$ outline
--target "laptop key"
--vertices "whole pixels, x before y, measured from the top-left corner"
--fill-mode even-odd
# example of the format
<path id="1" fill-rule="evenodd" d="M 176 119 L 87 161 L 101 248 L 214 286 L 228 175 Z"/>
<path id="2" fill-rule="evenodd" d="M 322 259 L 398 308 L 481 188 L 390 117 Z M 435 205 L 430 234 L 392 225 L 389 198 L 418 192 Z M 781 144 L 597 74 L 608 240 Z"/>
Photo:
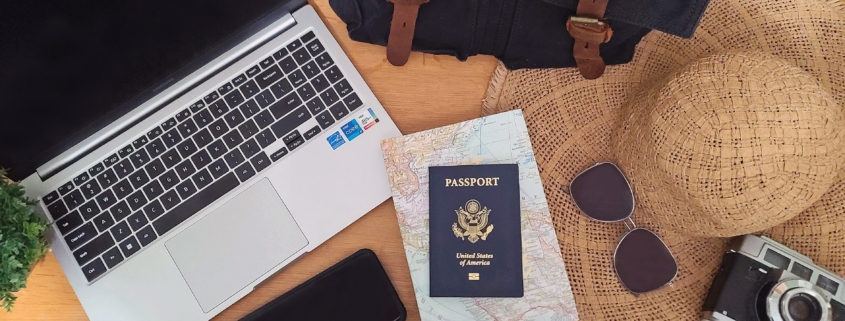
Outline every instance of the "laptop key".
<path id="1" fill-rule="evenodd" d="M 134 189 L 131 185 L 131 184 L 128 180 L 128 178 L 117 183 L 112 189 L 115 195 L 118 199 L 122 199 L 127 196 L 134 191 Z"/>
<path id="2" fill-rule="evenodd" d="M 229 127 L 226 124 L 225 120 L 224 119 L 220 119 L 209 126 L 209 129 L 216 139 L 220 137 L 229 131 Z"/>
<path id="3" fill-rule="evenodd" d="M 74 190 L 75 187 L 72 182 L 68 182 L 58 188 L 57 191 L 63 196 L 70 192 Z"/>
<path id="4" fill-rule="evenodd" d="M 233 85 L 229 83 L 226 83 L 217 89 L 219 90 L 217 90 L 220 95 L 225 95 L 230 92 L 234 89 L 234 86 Z"/>
<path id="5" fill-rule="evenodd" d="M 298 49 L 302 47 L 302 43 L 297 39 L 287 45 L 286 48 L 288 51 L 293 52 Z"/>
<path id="6" fill-rule="evenodd" d="M 132 186 L 136 189 L 138 189 L 142 187 L 151 180 L 144 170 L 139 170 L 130 175 L 128 179 L 132 184 Z"/>
<path id="7" fill-rule="evenodd" d="M 254 80 L 249 80 L 240 87 L 240 90 L 246 100 L 247 99 L 252 98 L 254 95 L 258 93 L 260 89 Z M 230 107 L 234 107 L 236 106 L 232 106 Z"/>
<path id="8" fill-rule="evenodd" d="M 259 128 L 263 129 L 272 124 L 275 120 L 275 119 L 272 115 L 269 110 L 266 110 L 262 112 L 255 116 L 254 120 Z"/>
<path id="9" fill-rule="evenodd" d="M 204 108 L 208 105 L 202 100 L 200 100 L 189 106 L 190 111 L 195 114 L 200 111 L 206 109 Z"/>
<path id="10" fill-rule="evenodd" d="M 160 182 L 156 181 L 153 181 L 148 184 L 142 189 L 146 195 L 147 199 L 153 200 L 163 193 L 164 191 L 163 187 L 161 186 Z"/>
<path id="11" fill-rule="evenodd" d="M 97 229 L 101 233 L 103 233 L 114 224 L 114 220 L 108 212 L 104 212 L 99 215 L 93 219 L 93 221 Z"/>
<path id="12" fill-rule="evenodd" d="M 113 169 L 109 169 L 98 176 L 97 176 L 97 180 L 102 188 L 105 189 L 110 187 L 119 181 Z"/>
<path id="13" fill-rule="evenodd" d="M 42 201 L 47 205 L 51 204 L 60 198 L 59 194 L 57 191 L 53 191 L 42 197 Z"/>
<path id="14" fill-rule="evenodd" d="M 344 104 L 340 102 L 329 108 L 330 111 L 335 118 L 336 119 L 341 119 L 347 115 L 349 113 Z"/>
<path id="15" fill-rule="evenodd" d="M 201 150 L 194 154 L 191 158 L 191 160 L 194 164 L 196 168 L 202 168 L 209 164 L 212 160 L 211 156 L 210 156 L 206 150 Z"/>
<path id="16" fill-rule="evenodd" d="M 53 219 L 55 220 L 60 218 L 66 214 L 68 213 L 68 209 L 64 203 L 64 202 L 60 201 L 48 206 L 48 212 Z"/>
<path id="17" fill-rule="evenodd" d="M 233 77 L 232 84 L 235 86 L 239 86 L 245 82 L 247 78 L 246 77 L 244 74 L 240 74 L 242 75 L 239 75 L 234 78 Z"/>
<path id="18" fill-rule="evenodd" d="M 98 163 L 95 165 L 87 171 L 90 176 L 93 177 L 94 177 L 105 170 L 105 166 L 103 164 L 99 163 Z"/>
<path id="19" fill-rule="evenodd" d="M 271 129 L 267 129 L 262 132 L 257 134 L 255 137 L 258 143 L 261 147 L 262 149 L 265 148 L 277 140 Z"/>
<path id="20" fill-rule="evenodd" d="M 309 43 L 307 42 L 315 38 L 315 33 L 314 35 L 313 31 L 310 31 L 301 37 L 299 38 L 305 43 Z"/>
<path id="21" fill-rule="evenodd" d="M 230 128 L 234 128 L 244 121 L 245 119 L 241 113 L 238 109 L 232 109 L 225 117 L 226 121 Z"/>
<path id="22" fill-rule="evenodd" d="M 306 45 L 306 47 L 311 55 L 313 56 L 317 55 L 321 53 L 325 50 L 322 44 L 319 40 L 316 40 Z"/>
<path id="23" fill-rule="evenodd" d="M 113 154 L 104 160 L 103 159 L 103 164 L 106 168 L 110 167 L 118 162 L 120 158 L 119 157 L 117 154 Z"/>
<path id="24" fill-rule="evenodd" d="M 280 98 L 292 92 L 293 88 L 288 79 L 284 78 L 271 86 L 270 90 L 276 98 Z"/>
<path id="25" fill-rule="evenodd" d="M 277 100 L 275 98 L 269 89 L 268 90 L 264 90 L 264 91 L 255 96 L 255 100 L 261 108 L 265 108 Z"/>
<path id="26" fill-rule="evenodd" d="M 309 140 L 319 134 L 321 131 L 319 126 L 315 126 L 304 133 L 303 136 L 306 140 Z"/>
<path id="27" fill-rule="evenodd" d="M 108 268 L 110 269 L 114 267 L 118 264 L 124 260 L 123 256 L 120 251 L 118 247 L 113 247 L 107 251 L 103 254 L 102 258 Z"/>
<path id="28" fill-rule="evenodd" d="M 333 65 L 334 63 L 333 59 L 330 56 L 328 52 L 327 52 L 320 55 L 315 58 L 315 60 L 320 67 L 324 70 L 325 70 Z"/>
<path id="29" fill-rule="evenodd" d="M 254 139 L 250 139 L 240 145 L 240 148 L 245 158 L 249 158 L 261 151 L 261 147 L 258 144 Z"/>
<path id="30" fill-rule="evenodd" d="M 120 150 L 119 149 L 118 154 L 121 158 L 125 158 L 128 157 L 133 151 L 134 153 L 134 148 L 130 145 L 127 145 Z"/>
<path id="31" fill-rule="evenodd" d="M 157 177 L 165 171 L 166 169 L 160 159 L 155 159 L 146 166 L 145 167 L 146 172 L 148 173 L 150 178 L 153 179 Z"/>
<path id="32" fill-rule="evenodd" d="M 279 65 L 284 73 L 287 74 L 297 69 L 297 66 L 293 58 L 289 56 L 281 60 L 278 65 Z"/>
<path id="33" fill-rule="evenodd" d="M 140 229 L 148 223 L 148 221 L 146 217 L 141 211 L 137 211 L 137 212 L 131 215 L 127 220 L 128 224 L 131 226 L 132 230 L 137 232 Z"/>
<path id="34" fill-rule="evenodd" d="M 149 220 L 153 220 L 155 219 L 164 213 L 164 209 L 161 204 L 158 200 L 154 200 L 149 204 L 144 207 L 144 212 Z"/>
<path id="35" fill-rule="evenodd" d="M 182 137 L 186 137 L 186 138 L 196 133 L 197 129 L 198 129 L 196 125 L 192 120 L 189 119 L 185 121 L 178 125 L 178 129 Z"/>
<path id="36" fill-rule="evenodd" d="M 132 211 L 136 211 L 142 208 L 147 203 L 147 199 L 146 198 L 141 190 L 138 190 L 127 198 L 126 200 L 128 204 Z"/>
<path id="37" fill-rule="evenodd" d="M 80 265 L 84 264 L 95 258 L 110 248 L 114 245 L 114 241 L 108 233 L 103 233 L 78 249 L 73 254 L 77 261 Z"/>
<path id="38" fill-rule="evenodd" d="M 254 115 L 261 111 L 262 107 L 263 108 L 267 106 L 260 107 L 255 101 L 256 100 L 250 100 L 240 106 L 239 109 L 245 118 L 250 118 Z M 275 101 L 274 97 L 271 102 Z M 259 96 L 263 94 L 264 93 L 260 94 L 259 95 Z"/>
<path id="39" fill-rule="evenodd" d="M 157 157 L 167 150 L 167 147 L 166 147 L 161 139 L 156 139 L 148 144 L 145 149 L 151 158 L 153 158 Z"/>
<path id="40" fill-rule="evenodd" d="M 304 100 L 308 100 L 316 96 L 317 93 L 315 91 L 311 84 L 306 83 L 297 90 L 297 92 L 303 101 Z"/>
<path id="41" fill-rule="evenodd" d="M 300 131 L 295 130 L 282 137 L 282 139 L 285 144 L 289 144 L 291 142 L 295 140 L 301 136 L 299 132 Z"/>
<path id="42" fill-rule="evenodd" d="M 235 168 L 239 165 L 244 161 L 244 158 L 241 152 L 237 149 L 233 149 L 227 153 L 224 157 L 226 161 L 226 162 L 230 168 Z"/>
<path id="43" fill-rule="evenodd" d="M 146 151 L 142 149 L 141 149 L 136 152 L 137 153 L 132 154 L 131 159 L 132 162 L 136 169 L 142 167 L 147 164 L 150 160 L 150 158 Z"/>
<path id="44" fill-rule="evenodd" d="M 178 151 L 176 149 L 172 149 L 163 154 L 161 158 L 161 159 L 164 164 L 167 168 L 171 168 L 180 162 L 181 162 L 182 158 L 179 155 Z"/>
<path id="45" fill-rule="evenodd" d="M 316 62 L 312 61 L 306 64 L 301 68 L 307 77 L 310 79 L 320 74 L 321 71 Z"/>
<path id="46" fill-rule="evenodd" d="M 209 106 L 209 109 L 212 115 L 216 118 L 218 118 L 224 115 L 229 111 L 229 107 L 223 101 L 219 101 Z"/>
<path id="47" fill-rule="evenodd" d="M 311 84 L 318 93 L 330 87 L 330 84 L 326 78 L 322 75 L 317 75 L 316 77 L 311 80 Z"/>
<path id="48" fill-rule="evenodd" d="M 171 190 L 161 196 L 160 200 L 163 207 L 167 210 L 169 210 L 177 205 L 181 200 L 178 195 L 178 194 L 175 190 Z"/>
<path id="49" fill-rule="evenodd" d="M 159 235 L 163 235 L 189 218 L 239 185 L 239 183 L 234 173 L 229 173 L 213 183 L 198 193 L 193 197 L 186 200 L 181 204 L 153 222 L 152 225 Z"/>
<path id="50" fill-rule="evenodd" d="M 205 169 L 203 169 L 200 171 L 192 177 L 192 179 L 197 189 L 201 189 L 205 187 L 213 181 L 211 174 Z"/>
<path id="51" fill-rule="evenodd" d="M 330 82 L 334 83 L 342 79 L 343 75 L 337 66 L 334 66 L 325 71 L 326 78 L 327 77 L 330 81 Z"/>
<path id="52" fill-rule="evenodd" d="M 258 65 L 252 67 L 246 71 L 246 75 L 251 78 L 255 76 L 260 73 L 261 69 Z"/>
<path id="53" fill-rule="evenodd" d="M 225 96 L 225 100 L 228 105 L 229 106 L 233 109 L 240 105 L 245 100 L 242 94 L 238 91 L 233 91 Z"/>
<path id="54" fill-rule="evenodd" d="M 109 210 L 115 220 L 119 221 L 125 218 L 130 214 L 131 214 L 131 211 L 126 201 L 121 201 L 121 202 L 117 204 Z"/>
<path id="55" fill-rule="evenodd" d="M 260 88 L 266 88 L 280 79 L 284 77 L 284 73 L 276 64 L 270 64 L 265 70 L 265 71 L 258 75 L 255 80 Z"/>
<path id="56" fill-rule="evenodd" d="M 148 225 L 140 230 L 136 235 L 142 247 L 148 245 L 157 238 L 157 236 L 151 225 Z"/>
<path id="57" fill-rule="evenodd" d="M 109 208 L 117 202 L 117 200 L 111 190 L 106 190 L 99 194 L 96 198 L 96 199 L 98 206 L 102 209 L 107 209 Z"/>
<path id="58" fill-rule="evenodd" d="M 175 169 L 181 180 L 185 180 L 189 178 L 192 174 L 196 172 L 196 170 L 190 160 L 186 160 L 178 165 L 177 165 Z"/>
<path id="59" fill-rule="evenodd" d="M 284 147 L 283 147 L 270 155 L 270 157 L 272 160 L 273 161 L 277 161 L 288 154 L 288 150 Z"/>
<path id="60" fill-rule="evenodd" d="M 346 79 L 339 81 L 334 87 L 334 88 L 336 92 L 340 97 L 344 97 L 353 91 L 349 83 Z"/>
<path id="61" fill-rule="evenodd" d="M 216 92 L 211 92 L 203 98 L 206 104 L 210 104 L 220 98 L 219 94 Z"/>
<path id="62" fill-rule="evenodd" d="M 78 211 L 75 211 L 65 216 L 58 220 L 56 224 L 60 232 L 64 235 L 81 225 L 84 221 Z"/>
<path id="63" fill-rule="evenodd" d="M 127 237 L 131 235 L 132 232 L 129 227 L 126 221 L 122 221 L 112 227 L 110 231 L 115 240 L 119 242 L 123 240 Z"/>
<path id="64" fill-rule="evenodd" d="M 191 116 L 191 111 L 188 109 L 190 108 L 186 108 L 184 109 L 175 115 L 175 117 L 178 122 L 182 122 L 187 119 Z"/>
<path id="65" fill-rule="evenodd" d="M 333 89 L 327 89 L 327 90 L 320 94 L 320 97 L 327 106 L 332 106 L 332 105 L 340 100 L 340 97 L 335 93 Z"/>
<path id="66" fill-rule="evenodd" d="M 65 241 L 71 250 L 78 248 L 88 241 L 92 239 L 97 235 L 97 231 L 93 225 L 90 221 L 89 223 L 83 225 L 77 229 L 68 234 L 64 237 Z"/>
<path id="67" fill-rule="evenodd" d="M 307 102 L 306 105 L 311 113 L 313 114 L 317 114 L 321 112 L 326 108 L 321 99 L 315 97 L 315 98 Z"/>
<path id="68" fill-rule="evenodd" d="M 90 177 L 87 172 L 82 174 L 74 178 L 73 181 L 76 186 L 80 186 L 85 183 L 90 179 Z"/>
<path id="69" fill-rule="evenodd" d="M 195 135 L 193 137 L 194 142 L 196 143 L 198 148 L 202 148 L 206 146 L 212 142 L 214 138 L 208 130 L 209 129 L 204 129 L 200 131 Z"/>
<path id="70" fill-rule="evenodd" d="M 208 168 L 208 169 L 214 178 L 217 179 L 227 173 L 229 169 L 226 164 L 224 160 L 225 159 L 220 159 L 212 163 Z"/>
<path id="71" fill-rule="evenodd" d="M 166 132 L 167 131 L 176 126 L 179 123 L 174 119 L 176 118 L 171 118 L 167 120 L 160 125 L 161 129 Z"/>
<path id="72" fill-rule="evenodd" d="M 241 182 L 244 182 L 250 178 L 255 175 L 255 171 L 250 164 L 249 162 L 243 164 L 235 170 L 236 173 Z"/>
<path id="73" fill-rule="evenodd" d="M 167 148 L 172 148 L 177 144 L 182 141 L 182 137 L 180 135 L 177 131 L 177 129 L 173 129 L 165 133 L 162 137 L 164 143 Z"/>
<path id="74" fill-rule="evenodd" d="M 304 144 L 305 140 L 300 135 L 300 137 L 287 144 L 286 144 L 289 150 L 291 150 L 291 151 Z"/>
<path id="75" fill-rule="evenodd" d="M 293 86 L 294 88 L 299 86 L 306 82 L 306 80 L 305 75 L 299 70 L 297 70 L 289 74 L 287 78 Z"/>
<path id="76" fill-rule="evenodd" d="M 243 143 L 243 137 L 239 134 L 237 130 L 233 130 L 227 134 L 223 136 L 223 140 L 226 144 L 226 146 L 230 149 L 236 148 L 242 141 Z"/>
<path id="77" fill-rule="evenodd" d="M 80 206 L 84 203 L 84 198 L 82 194 L 79 190 L 75 190 L 63 198 L 64 203 L 67 207 L 68 210 L 72 210 Z"/>
<path id="78" fill-rule="evenodd" d="M 318 123 L 322 128 L 324 130 L 333 125 L 335 121 L 332 116 L 331 117 L 330 111 L 325 111 L 315 117 L 318 122 Z"/>
<path id="79" fill-rule="evenodd" d="M 79 207 L 79 211 L 85 220 L 89 220 L 93 218 L 95 216 L 100 213 L 100 209 L 97 204 L 95 200 L 92 200 L 84 204 Z"/>
<path id="80" fill-rule="evenodd" d="M 105 273 L 106 269 L 101 259 L 97 258 L 97 259 L 81 268 L 86 278 L 90 283 L 92 281 L 104 273 Z"/>
<path id="81" fill-rule="evenodd" d="M 179 184 L 176 188 L 176 190 L 179 194 L 181 198 L 186 199 L 193 195 L 197 190 L 196 188 L 191 181 L 192 180 L 187 180 Z"/>
<path id="82" fill-rule="evenodd" d="M 194 143 L 192 139 L 187 139 L 179 145 L 178 146 L 177 148 L 179 152 L 183 159 L 188 157 L 198 150 L 197 146 Z"/>
<path id="83" fill-rule="evenodd" d="M 358 108 L 363 105 L 363 103 L 360 99 L 356 93 L 352 93 L 352 94 L 345 98 L 343 100 L 346 105 L 350 111 L 352 111 Z"/>
<path id="84" fill-rule="evenodd" d="M 292 56 L 297 63 L 301 66 L 307 62 L 311 59 L 311 55 L 308 53 L 307 49 L 302 48 L 292 53 Z"/>
<path id="85" fill-rule="evenodd" d="M 193 119 L 198 128 L 203 128 L 209 125 L 214 119 L 208 109 L 204 109 L 194 114 Z"/>
<path id="86" fill-rule="evenodd" d="M 268 158 L 266 154 L 262 152 L 257 155 L 251 159 L 251 163 L 253 166 L 256 172 L 260 172 L 269 166 L 271 163 L 270 159 Z"/>
<path id="87" fill-rule="evenodd" d="M 259 129 L 253 120 L 247 118 L 246 122 L 239 126 L 238 129 L 241 134 L 243 138 L 247 139 L 255 135 L 259 130 Z"/>
<path id="88" fill-rule="evenodd" d="M 170 170 L 159 178 L 159 182 L 160 182 L 164 190 L 168 190 L 177 184 L 180 180 L 178 176 L 174 170 Z"/>
<path id="89" fill-rule="evenodd" d="M 289 114 L 272 125 L 271 127 L 273 131 L 277 137 L 283 137 L 289 132 L 293 130 L 311 118 L 311 116 L 305 106 L 301 106 L 303 107 L 298 108 Z"/>
<path id="90" fill-rule="evenodd" d="M 134 236 L 130 236 L 127 240 L 123 241 L 120 245 L 121 251 L 125 257 L 129 257 L 137 252 L 141 248 Z"/>
<path id="91" fill-rule="evenodd" d="M 215 159 L 220 157 L 224 155 L 228 150 L 228 149 L 225 144 L 222 140 L 218 140 L 213 143 L 206 149 L 209 153 L 212 158 Z"/>
<path id="92" fill-rule="evenodd" d="M 299 97 L 296 93 L 291 93 L 280 100 L 268 108 L 276 119 L 281 118 L 303 104 Z"/>
<path id="93" fill-rule="evenodd" d="M 280 50 L 273 54 L 273 58 L 278 61 L 279 60 L 286 56 L 288 54 L 288 50 L 285 48 L 280 49 Z"/>
<path id="94" fill-rule="evenodd" d="M 134 168 L 130 160 L 128 159 L 124 159 L 124 160 L 115 165 L 113 168 L 115 171 L 118 178 L 121 179 L 127 176 L 133 172 Z"/>

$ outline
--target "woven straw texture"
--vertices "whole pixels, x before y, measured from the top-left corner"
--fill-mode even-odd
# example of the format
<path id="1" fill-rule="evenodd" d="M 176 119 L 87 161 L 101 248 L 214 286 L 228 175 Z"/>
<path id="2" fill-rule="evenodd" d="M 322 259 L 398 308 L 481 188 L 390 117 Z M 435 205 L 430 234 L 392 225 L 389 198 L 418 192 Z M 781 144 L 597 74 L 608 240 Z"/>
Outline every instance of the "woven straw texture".
<path id="1" fill-rule="evenodd" d="M 603 77 L 595 81 L 584 81 L 575 69 L 533 70 L 508 71 L 501 64 L 496 71 L 482 109 L 484 115 L 520 108 L 524 111 L 581 319 L 587 320 L 698 320 L 702 303 L 719 263 L 727 240 L 720 238 L 693 237 L 659 225 L 654 217 L 639 208 L 632 218 L 640 225 L 653 230 L 665 241 L 678 260 L 680 274 L 671 287 L 636 297 L 630 294 L 619 284 L 612 266 L 612 256 L 618 237 L 626 231 L 623 225 L 598 223 L 584 217 L 563 190 L 578 173 L 598 161 L 617 161 L 612 143 L 612 134 L 617 127 L 621 109 L 637 86 L 650 80 L 659 81 L 689 63 L 704 57 L 733 50 L 758 51 L 769 53 L 809 72 L 840 106 L 845 106 L 845 23 L 842 17 L 842 3 L 838 1 L 780 0 L 712 0 L 693 39 L 681 39 L 654 31 L 643 39 L 632 62 L 622 66 L 610 66 Z M 808 209 L 785 223 L 767 230 L 766 234 L 800 252 L 840 275 L 845 274 L 845 174 L 841 174 L 830 190 Z M 639 149 L 639 143 L 626 148 Z"/>
<path id="2" fill-rule="evenodd" d="M 620 126 L 613 134 L 618 165 L 623 169 L 631 182 L 640 205 L 659 226 L 698 236 L 734 236 L 757 232 L 793 218 L 816 201 L 828 190 L 845 160 L 845 121 L 842 110 L 812 76 L 787 62 L 761 52 L 739 52 L 703 58 L 660 80 L 642 84 L 620 110 Z"/>

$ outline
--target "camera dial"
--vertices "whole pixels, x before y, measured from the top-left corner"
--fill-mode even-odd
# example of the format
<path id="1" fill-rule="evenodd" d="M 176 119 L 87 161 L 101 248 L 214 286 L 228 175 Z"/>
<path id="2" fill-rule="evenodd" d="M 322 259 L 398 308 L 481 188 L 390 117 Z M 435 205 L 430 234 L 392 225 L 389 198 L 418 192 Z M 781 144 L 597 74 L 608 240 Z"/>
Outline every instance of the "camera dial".
<path id="1" fill-rule="evenodd" d="M 772 321 L 831 321 L 831 311 L 830 298 L 823 291 L 809 282 L 802 279 L 788 279 L 778 281 L 771 290 L 766 300 L 766 307 L 768 314 Z"/>

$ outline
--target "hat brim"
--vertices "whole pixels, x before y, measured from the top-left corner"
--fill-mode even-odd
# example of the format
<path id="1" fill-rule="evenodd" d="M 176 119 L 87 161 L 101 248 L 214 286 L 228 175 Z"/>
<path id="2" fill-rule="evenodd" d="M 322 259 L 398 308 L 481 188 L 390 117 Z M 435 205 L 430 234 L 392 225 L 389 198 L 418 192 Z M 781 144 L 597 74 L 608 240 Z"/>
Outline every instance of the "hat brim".
<path id="1" fill-rule="evenodd" d="M 711 2 L 693 39 L 682 39 L 654 31 L 643 39 L 632 62 L 626 65 L 610 66 L 599 80 L 584 80 L 576 69 L 545 69 L 509 71 L 501 64 L 495 72 L 482 110 L 485 115 L 516 109 L 523 109 L 580 316 L 583 320 L 699 320 L 703 301 L 721 261 L 727 240 L 719 238 L 697 238 L 657 226 L 639 208 L 632 218 L 638 225 L 652 230 L 664 240 L 678 261 L 679 273 L 672 286 L 645 295 L 633 296 L 619 283 L 612 265 L 612 255 L 618 239 L 626 230 L 625 225 L 595 222 L 581 214 L 564 189 L 579 172 L 598 162 L 615 160 L 610 138 L 620 118 L 619 111 L 634 90 L 647 81 L 659 78 L 693 61 L 713 54 L 736 50 L 763 51 L 790 62 L 814 75 L 841 106 L 845 106 L 845 22 L 843 18 L 843 2 L 836 0 L 815 1 L 801 0 L 770 1 L 728 0 Z M 790 221 L 766 232 L 775 239 L 809 256 L 819 264 L 841 275 L 845 272 L 845 175 L 840 175 L 840 180 L 829 193 L 809 209 Z"/>

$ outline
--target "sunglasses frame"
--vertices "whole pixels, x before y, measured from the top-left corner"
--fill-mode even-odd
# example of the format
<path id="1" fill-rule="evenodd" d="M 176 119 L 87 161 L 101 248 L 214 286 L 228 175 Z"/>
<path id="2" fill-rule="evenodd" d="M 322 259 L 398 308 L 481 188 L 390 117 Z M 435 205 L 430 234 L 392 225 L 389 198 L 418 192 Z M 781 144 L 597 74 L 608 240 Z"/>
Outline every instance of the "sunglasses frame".
<path id="1" fill-rule="evenodd" d="M 628 231 L 617 239 L 613 254 L 614 264 L 613 263 L 614 272 L 621 285 L 628 291 L 636 296 L 650 292 L 656 291 L 672 285 L 674 280 L 677 278 L 679 270 L 676 258 L 663 239 L 659 237 L 656 233 L 648 229 L 636 227 L 635 223 L 631 217 L 635 211 L 635 207 L 636 201 L 633 193 L 633 189 L 627 177 L 621 169 L 615 164 L 611 162 L 599 162 L 578 173 L 572 180 L 569 185 L 567 192 L 582 215 L 596 222 L 611 223 L 623 222 Z M 643 230 L 655 236 L 669 252 L 670 255 L 675 263 L 675 273 L 671 279 L 666 283 L 652 290 L 644 292 L 636 292 L 630 289 L 622 280 L 616 267 L 615 259 L 620 245 L 625 238 L 636 230 Z M 572 195 L 572 185 L 576 179 L 590 170 L 602 165 L 611 164 L 622 176 L 629 188 L 631 195 L 632 202 L 631 211 L 627 216 L 619 220 L 609 221 L 600 220 L 592 217 L 585 212 L 578 204 Z M 628 225 L 628 221 L 630 221 L 631 226 Z"/>

